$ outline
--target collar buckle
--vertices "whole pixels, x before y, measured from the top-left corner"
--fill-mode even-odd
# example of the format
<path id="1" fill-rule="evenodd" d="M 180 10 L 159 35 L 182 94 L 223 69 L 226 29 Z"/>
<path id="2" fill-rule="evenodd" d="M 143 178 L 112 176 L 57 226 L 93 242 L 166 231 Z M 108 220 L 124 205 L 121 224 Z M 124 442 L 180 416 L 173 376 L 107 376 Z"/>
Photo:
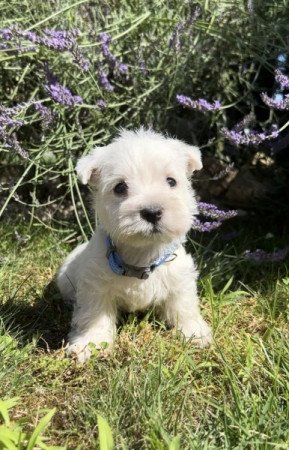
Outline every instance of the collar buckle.
<path id="1" fill-rule="evenodd" d="M 142 267 L 132 266 L 125 263 L 117 252 L 117 250 L 110 237 L 108 235 L 106 239 L 107 247 L 106 256 L 110 267 L 113 272 L 119 275 L 130 277 L 134 277 L 141 280 L 145 280 L 149 278 L 150 274 L 158 267 L 164 263 L 174 260 L 177 255 L 174 252 L 179 244 L 175 244 L 170 247 L 168 252 L 156 260 L 152 262 L 149 266 Z"/>
<path id="2" fill-rule="evenodd" d="M 123 262 L 123 266 L 124 270 L 123 274 L 124 276 L 133 277 L 140 279 L 144 279 L 142 280 L 148 279 L 151 272 L 151 267 L 137 267 L 131 266 Z"/>

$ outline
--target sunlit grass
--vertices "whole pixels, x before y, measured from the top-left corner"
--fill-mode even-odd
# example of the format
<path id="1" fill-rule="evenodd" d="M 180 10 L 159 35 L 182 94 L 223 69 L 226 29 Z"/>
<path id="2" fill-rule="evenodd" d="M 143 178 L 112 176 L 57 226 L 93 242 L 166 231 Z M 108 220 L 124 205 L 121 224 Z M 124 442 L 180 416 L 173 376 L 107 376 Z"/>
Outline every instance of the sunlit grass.
<path id="1" fill-rule="evenodd" d="M 215 289 L 213 279 L 220 276 L 212 267 L 210 275 L 201 278 L 200 287 L 204 314 L 214 327 L 215 343 L 210 349 L 200 350 L 185 342 L 172 330 L 168 330 L 157 320 L 152 312 L 142 316 L 129 315 L 121 326 L 112 355 L 105 358 L 95 355 L 87 365 L 80 366 L 64 357 L 63 343 L 69 326 L 70 312 L 65 309 L 55 288 L 50 285 L 58 265 L 68 250 L 67 245 L 61 244 L 59 236 L 51 232 L 45 234 L 36 228 L 30 230 L 31 239 L 24 245 L 15 239 L 12 226 L 1 228 L 6 241 L 2 243 L 1 256 L 5 259 L 1 269 L 1 309 L 3 318 L 0 341 L 1 357 L 0 374 L 1 396 L 5 398 L 20 397 L 21 401 L 13 411 L 16 418 L 27 414 L 33 424 L 36 411 L 56 407 L 57 411 L 46 433 L 50 443 L 74 448 L 90 449 L 97 446 L 97 414 L 107 419 L 113 433 L 116 448 L 168 449 L 175 437 L 179 437 L 181 449 L 288 448 L 289 391 L 288 380 L 289 371 L 288 308 L 289 278 L 278 278 L 272 269 L 260 290 L 245 284 L 237 288 L 237 282 L 216 280 L 221 289 Z M 219 253 L 219 260 L 227 257 Z"/>

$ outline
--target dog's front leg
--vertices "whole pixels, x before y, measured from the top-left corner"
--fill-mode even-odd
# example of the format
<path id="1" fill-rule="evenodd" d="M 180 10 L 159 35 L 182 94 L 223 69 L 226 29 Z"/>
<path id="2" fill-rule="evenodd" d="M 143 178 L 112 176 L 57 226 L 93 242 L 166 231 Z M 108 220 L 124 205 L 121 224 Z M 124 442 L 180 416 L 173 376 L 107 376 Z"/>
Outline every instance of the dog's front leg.
<path id="1" fill-rule="evenodd" d="M 183 333 L 186 339 L 193 339 L 196 344 L 201 347 L 209 346 L 212 341 L 212 333 L 210 327 L 202 317 L 199 309 L 197 296 L 193 296 L 187 292 L 184 293 L 180 292 L 177 294 L 172 294 L 161 306 L 161 313 L 163 318 L 170 326 L 174 326 Z"/>
<path id="2" fill-rule="evenodd" d="M 110 300 L 103 298 L 99 299 L 98 296 L 93 293 L 81 292 L 77 297 L 77 302 L 74 311 L 72 321 L 72 329 L 69 335 L 69 344 L 67 350 L 67 354 L 74 356 L 74 354 L 79 362 L 84 362 L 92 355 L 88 345 L 90 343 L 94 344 L 97 348 L 102 348 L 105 343 L 111 346 L 113 342 L 116 331 L 116 311 Z"/>

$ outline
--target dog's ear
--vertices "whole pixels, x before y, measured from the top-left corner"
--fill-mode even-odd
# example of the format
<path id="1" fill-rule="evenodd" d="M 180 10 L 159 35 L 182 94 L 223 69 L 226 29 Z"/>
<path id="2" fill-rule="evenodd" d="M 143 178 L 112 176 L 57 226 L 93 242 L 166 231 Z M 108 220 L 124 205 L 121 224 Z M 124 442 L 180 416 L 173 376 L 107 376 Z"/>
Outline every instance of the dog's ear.
<path id="1" fill-rule="evenodd" d="M 191 176 L 194 171 L 202 169 L 203 165 L 202 164 L 201 153 L 198 147 L 189 145 L 181 141 L 176 141 L 179 148 L 183 153 L 185 157 L 186 164 L 187 170 L 187 176 Z"/>
<path id="2" fill-rule="evenodd" d="M 194 146 L 190 146 L 186 144 L 185 144 L 187 148 L 186 152 L 187 156 L 187 171 L 188 175 L 190 175 L 196 170 L 201 170 L 203 166 L 202 162 L 201 153 L 198 147 Z"/>
<path id="3" fill-rule="evenodd" d="M 102 148 L 95 148 L 91 153 L 87 155 L 80 158 L 77 163 L 76 167 L 76 171 L 78 176 L 80 180 L 83 184 L 87 184 L 96 185 L 99 177 L 100 171 Z"/>

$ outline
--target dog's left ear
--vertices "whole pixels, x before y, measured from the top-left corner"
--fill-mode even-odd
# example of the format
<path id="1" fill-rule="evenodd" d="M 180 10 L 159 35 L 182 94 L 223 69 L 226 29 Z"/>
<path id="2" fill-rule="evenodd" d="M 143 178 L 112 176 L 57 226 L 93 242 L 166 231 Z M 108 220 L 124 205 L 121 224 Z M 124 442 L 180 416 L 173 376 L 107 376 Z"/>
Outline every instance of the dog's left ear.
<path id="1" fill-rule="evenodd" d="M 187 166 L 187 176 L 191 176 L 194 171 L 202 169 L 203 165 L 202 162 L 201 153 L 198 147 L 189 145 L 183 142 L 179 141 L 177 141 L 179 149 L 180 150 L 184 153 Z"/>
<path id="2" fill-rule="evenodd" d="M 80 180 L 83 184 L 87 184 L 96 185 L 99 177 L 100 171 L 101 159 L 102 151 L 102 147 L 96 148 L 89 154 L 80 158 L 77 163 L 76 167 L 76 171 L 78 176 Z"/>

